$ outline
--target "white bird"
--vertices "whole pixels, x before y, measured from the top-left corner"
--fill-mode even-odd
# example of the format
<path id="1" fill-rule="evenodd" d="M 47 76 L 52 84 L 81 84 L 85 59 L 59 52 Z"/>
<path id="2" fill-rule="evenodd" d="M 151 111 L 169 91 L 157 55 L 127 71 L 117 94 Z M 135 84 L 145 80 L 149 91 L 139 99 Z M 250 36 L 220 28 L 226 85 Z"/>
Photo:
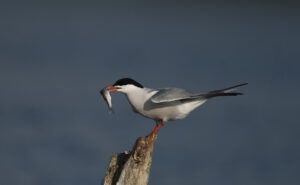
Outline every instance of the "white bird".
<path id="1" fill-rule="evenodd" d="M 171 121 L 185 118 L 188 114 L 211 98 L 221 96 L 231 96 L 242 95 L 242 93 L 233 91 L 238 87 L 246 85 L 247 83 L 240 84 L 230 87 L 218 90 L 209 91 L 205 93 L 192 93 L 184 89 L 176 88 L 172 88 L 154 89 L 145 87 L 136 81 L 130 78 L 123 78 L 118 80 L 112 85 L 106 87 L 105 89 L 110 92 L 120 92 L 125 94 L 129 102 L 132 107 L 134 112 L 138 113 L 143 116 L 151 119 L 155 121 L 156 125 L 151 133 L 158 133 L 159 129 L 164 126 L 167 121 Z"/>

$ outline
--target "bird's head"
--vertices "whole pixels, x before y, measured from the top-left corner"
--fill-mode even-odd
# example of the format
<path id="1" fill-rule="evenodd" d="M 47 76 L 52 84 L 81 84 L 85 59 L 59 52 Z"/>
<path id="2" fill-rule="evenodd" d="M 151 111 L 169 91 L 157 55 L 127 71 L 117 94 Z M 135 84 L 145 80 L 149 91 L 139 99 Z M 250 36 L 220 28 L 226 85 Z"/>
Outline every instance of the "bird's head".
<path id="1" fill-rule="evenodd" d="M 121 92 L 126 94 L 127 93 L 131 92 L 135 90 L 144 88 L 143 85 L 142 85 L 136 81 L 130 78 L 124 78 L 117 80 L 114 84 L 106 87 L 106 90 L 110 92 Z"/>

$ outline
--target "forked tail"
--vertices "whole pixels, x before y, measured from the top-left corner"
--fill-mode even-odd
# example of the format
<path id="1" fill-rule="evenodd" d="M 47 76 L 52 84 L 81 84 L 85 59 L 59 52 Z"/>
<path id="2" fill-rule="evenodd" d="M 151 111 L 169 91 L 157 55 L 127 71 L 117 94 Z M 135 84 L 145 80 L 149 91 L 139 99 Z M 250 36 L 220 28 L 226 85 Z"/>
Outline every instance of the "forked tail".
<path id="1" fill-rule="evenodd" d="M 244 94 L 240 92 L 235 92 L 236 88 L 249 84 L 247 83 L 243 83 L 241 84 L 240 84 L 226 88 L 218 90 L 211 91 L 206 94 L 205 95 L 206 98 L 210 98 L 220 96 L 235 96 Z"/>

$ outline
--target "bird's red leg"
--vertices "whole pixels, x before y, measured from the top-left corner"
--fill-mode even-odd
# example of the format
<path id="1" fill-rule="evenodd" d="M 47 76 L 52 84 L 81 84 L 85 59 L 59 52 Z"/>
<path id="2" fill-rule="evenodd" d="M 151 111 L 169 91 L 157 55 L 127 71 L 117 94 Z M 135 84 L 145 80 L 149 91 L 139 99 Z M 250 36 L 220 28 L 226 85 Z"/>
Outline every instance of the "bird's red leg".
<path id="1" fill-rule="evenodd" d="M 157 127 L 156 132 L 157 134 L 160 129 L 161 128 L 165 125 L 164 124 L 162 120 L 157 124 Z"/>
<path id="2" fill-rule="evenodd" d="M 164 123 L 161 119 L 160 121 L 156 123 L 156 125 L 153 129 L 149 135 L 156 134 L 159 132 L 160 128 L 162 128 L 164 125 Z"/>

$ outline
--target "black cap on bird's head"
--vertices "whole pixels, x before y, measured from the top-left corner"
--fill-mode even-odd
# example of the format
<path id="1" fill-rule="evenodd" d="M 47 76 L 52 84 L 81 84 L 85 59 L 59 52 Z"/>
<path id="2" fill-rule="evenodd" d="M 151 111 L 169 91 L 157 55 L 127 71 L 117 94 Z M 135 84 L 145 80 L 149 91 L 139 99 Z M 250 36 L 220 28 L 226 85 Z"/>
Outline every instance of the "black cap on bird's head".
<path id="1" fill-rule="evenodd" d="M 118 80 L 113 84 L 114 85 L 108 86 L 106 88 L 109 92 L 113 92 L 120 91 L 122 92 L 122 88 L 124 91 L 124 87 L 121 86 L 132 85 L 140 88 L 144 88 L 145 87 L 136 81 L 130 78 L 123 78 Z"/>
<path id="2" fill-rule="evenodd" d="M 118 80 L 112 85 L 115 86 L 129 85 L 133 85 L 138 87 L 143 88 L 143 85 L 142 85 L 136 81 L 130 78 L 123 78 Z"/>

